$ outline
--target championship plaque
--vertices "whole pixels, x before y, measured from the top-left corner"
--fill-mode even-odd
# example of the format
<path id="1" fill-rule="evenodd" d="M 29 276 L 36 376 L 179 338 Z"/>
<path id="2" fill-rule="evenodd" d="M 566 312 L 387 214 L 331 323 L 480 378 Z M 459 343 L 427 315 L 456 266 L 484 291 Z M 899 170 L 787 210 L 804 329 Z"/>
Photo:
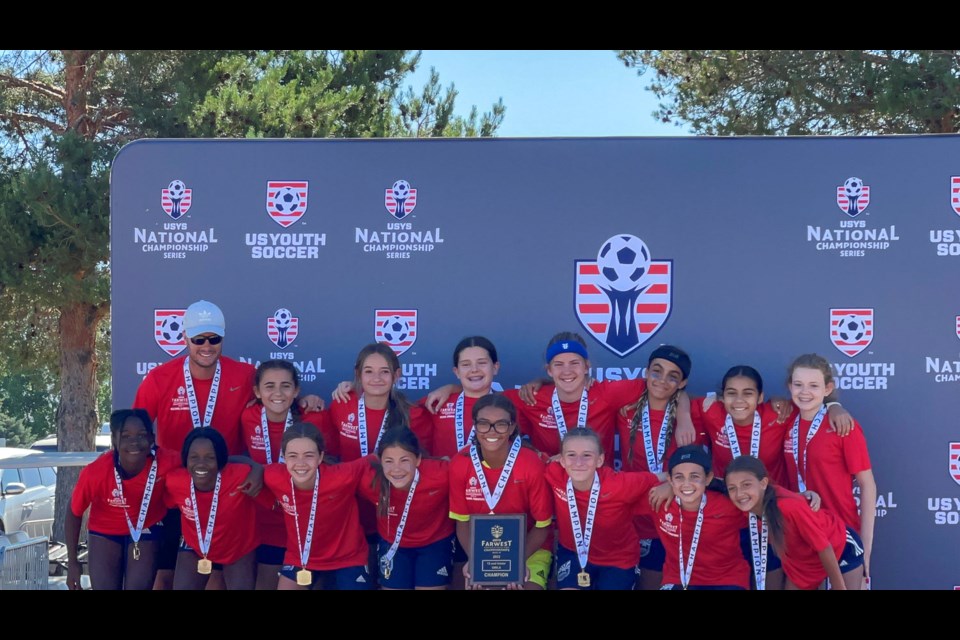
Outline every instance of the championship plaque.
<path id="1" fill-rule="evenodd" d="M 472 583 L 487 586 L 499 586 L 524 582 L 526 566 L 525 539 L 526 527 L 524 514 L 490 514 L 470 516 L 470 563 L 469 570 Z"/>

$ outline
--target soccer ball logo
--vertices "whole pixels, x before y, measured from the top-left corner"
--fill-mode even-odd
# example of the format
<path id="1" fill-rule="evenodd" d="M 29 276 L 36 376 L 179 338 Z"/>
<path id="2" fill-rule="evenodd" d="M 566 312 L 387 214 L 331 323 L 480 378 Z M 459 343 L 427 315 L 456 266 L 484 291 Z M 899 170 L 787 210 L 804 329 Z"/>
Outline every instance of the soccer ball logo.
<path id="1" fill-rule="evenodd" d="M 295 213 L 300 206 L 301 200 L 298 191 L 291 187 L 282 187 L 275 196 L 273 204 L 276 211 L 282 214 L 289 215 Z"/>
<path id="2" fill-rule="evenodd" d="M 161 335 L 165 341 L 172 343 L 176 343 L 183 340 L 183 334 L 182 319 L 178 316 L 172 315 L 165 318 L 161 326 Z"/>
<path id="3" fill-rule="evenodd" d="M 840 320 L 838 324 L 838 337 L 845 342 L 851 343 L 860 342 L 866 333 L 866 326 L 860 317 L 850 314 Z"/>
<path id="4" fill-rule="evenodd" d="M 410 328 L 408 322 L 399 316 L 395 315 L 388 318 L 381 323 L 381 329 L 384 340 L 391 344 L 404 342 L 409 336 Z"/>
<path id="5" fill-rule="evenodd" d="M 618 291 L 633 291 L 637 289 L 644 275 L 648 272 L 651 260 L 649 251 L 643 240 L 631 235 L 618 235 L 607 240 L 602 246 L 598 255 L 597 263 L 601 273 L 612 288 Z"/>
<path id="6" fill-rule="evenodd" d="M 837 204 L 848 216 L 855 217 L 865 210 L 870 201 L 870 187 L 864 184 L 863 180 L 857 177 L 849 177 L 844 181 L 843 185 L 837 187 Z"/>
<path id="7" fill-rule="evenodd" d="M 393 196 L 401 204 L 410 196 L 410 184 L 405 180 L 397 180 L 392 187 Z"/>
<path id="8" fill-rule="evenodd" d="M 280 348 L 284 349 L 294 341 L 299 333 L 298 328 L 298 318 L 293 317 L 292 312 L 286 308 L 280 308 L 275 311 L 272 317 L 267 319 L 267 334 L 270 340 Z"/>
<path id="9" fill-rule="evenodd" d="M 863 188 L 863 181 L 856 177 L 850 177 L 844 181 L 844 190 L 848 198 L 857 198 L 862 194 Z"/>
<path id="10" fill-rule="evenodd" d="M 275 326 L 281 330 L 285 330 L 290 327 L 292 316 L 291 312 L 288 309 L 282 308 L 275 311 L 274 318 Z"/>
<path id="11" fill-rule="evenodd" d="M 182 200 L 186 191 L 186 187 L 184 182 L 180 180 L 172 180 L 168 187 L 168 193 L 170 198 L 175 201 Z"/>

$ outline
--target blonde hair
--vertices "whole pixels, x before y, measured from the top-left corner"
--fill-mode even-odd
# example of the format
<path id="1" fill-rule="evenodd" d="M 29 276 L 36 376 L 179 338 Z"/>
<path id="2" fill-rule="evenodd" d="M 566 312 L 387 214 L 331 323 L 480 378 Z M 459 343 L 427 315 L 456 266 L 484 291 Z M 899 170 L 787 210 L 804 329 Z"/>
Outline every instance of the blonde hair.
<path id="1" fill-rule="evenodd" d="M 834 383 L 834 368 L 826 358 L 814 353 L 800 355 L 792 362 L 788 368 L 786 383 L 788 387 L 791 385 L 794 371 L 798 368 L 805 368 L 818 370 L 823 374 L 825 386 Z"/>

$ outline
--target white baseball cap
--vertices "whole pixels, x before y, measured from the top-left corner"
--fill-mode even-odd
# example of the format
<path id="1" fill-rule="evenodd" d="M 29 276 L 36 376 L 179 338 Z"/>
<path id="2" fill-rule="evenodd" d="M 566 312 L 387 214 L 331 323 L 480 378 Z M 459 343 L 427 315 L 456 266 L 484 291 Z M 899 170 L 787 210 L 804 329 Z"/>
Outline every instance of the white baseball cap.
<path id="1" fill-rule="evenodd" d="M 213 333 L 220 336 L 225 336 L 225 320 L 221 309 L 216 305 L 208 301 L 200 300 L 190 305 L 185 312 L 183 325 L 186 338 L 192 338 L 204 333 Z"/>

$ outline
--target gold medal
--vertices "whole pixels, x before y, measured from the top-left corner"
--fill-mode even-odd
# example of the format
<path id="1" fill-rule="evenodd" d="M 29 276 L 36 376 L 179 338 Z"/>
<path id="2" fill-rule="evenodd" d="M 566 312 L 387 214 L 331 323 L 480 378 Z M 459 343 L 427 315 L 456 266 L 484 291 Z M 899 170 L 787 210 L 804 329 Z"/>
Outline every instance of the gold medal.
<path id="1" fill-rule="evenodd" d="M 586 588 L 590 586 L 591 582 L 589 573 L 582 571 L 578 573 L 577 580 L 578 586 Z"/>
<path id="2" fill-rule="evenodd" d="M 296 581 L 299 586 L 310 586 L 313 580 L 311 571 L 306 569 L 302 569 L 297 572 L 296 577 Z"/>
<path id="3" fill-rule="evenodd" d="M 208 559 L 204 557 L 198 561 L 197 570 L 199 574 L 208 575 L 212 573 L 212 562 Z"/>
<path id="4" fill-rule="evenodd" d="M 134 542 L 133 549 L 133 558 L 136 562 L 140 559 L 141 553 L 138 544 L 138 542 Z"/>

